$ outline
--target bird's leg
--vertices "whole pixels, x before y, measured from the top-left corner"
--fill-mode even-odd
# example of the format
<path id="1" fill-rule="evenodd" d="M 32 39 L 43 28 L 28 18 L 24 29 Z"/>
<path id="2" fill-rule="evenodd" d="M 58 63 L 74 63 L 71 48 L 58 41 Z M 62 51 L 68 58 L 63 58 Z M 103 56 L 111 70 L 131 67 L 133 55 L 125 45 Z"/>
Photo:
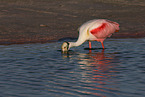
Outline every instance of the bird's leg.
<path id="1" fill-rule="evenodd" d="M 89 41 L 89 49 L 91 49 L 91 41 Z"/>
<path id="2" fill-rule="evenodd" d="M 89 53 L 93 52 L 91 50 L 91 41 L 89 41 Z"/>
<path id="3" fill-rule="evenodd" d="M 104 45 L 102 40 L 101 43 L 104 50 Z"/>

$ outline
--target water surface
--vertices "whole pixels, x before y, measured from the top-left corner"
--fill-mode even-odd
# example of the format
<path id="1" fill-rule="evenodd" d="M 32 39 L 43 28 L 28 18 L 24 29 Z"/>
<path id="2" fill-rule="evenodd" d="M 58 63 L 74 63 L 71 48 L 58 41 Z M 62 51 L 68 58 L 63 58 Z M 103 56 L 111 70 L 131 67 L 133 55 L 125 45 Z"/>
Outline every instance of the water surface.
<path id="1" fill-rule="evenodd" d="M 1 97 L 144 97 L 145 95 L 145 38 L 139 39 L 108 39 L 104 42 L 106 49 L 104 50 L 101 49 L 101 44 L 97 42 L 93 42 L 92 44 L 95 49 L 91 51 L 83 49 L 89 47 L 87 42 L 80 46 L 72 49 L 67 54 L 63 54 L 59 51 L 62 43 L 62 41 L 53 43 L 39 44 L 31 44 L 0 46 L 0 93 Z"/>

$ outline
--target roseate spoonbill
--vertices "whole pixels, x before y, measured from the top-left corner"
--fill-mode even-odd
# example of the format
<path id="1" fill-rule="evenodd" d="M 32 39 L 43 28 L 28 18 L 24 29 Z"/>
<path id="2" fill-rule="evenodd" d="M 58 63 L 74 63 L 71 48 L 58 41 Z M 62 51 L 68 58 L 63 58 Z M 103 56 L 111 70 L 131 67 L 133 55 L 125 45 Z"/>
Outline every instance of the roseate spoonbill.
<path id="1" fill-rule="evenodd" d="M 68 51 L 71 47 L 82 45 L 81 44 L 88 40 L 89 42 L 89 47 L 91 50 L 91 41 L 96 41 L 101 42 L 103 48 L 104 50 L 104 46 L 103 42 L 106 38 L 111 36 L 114 32 L 118 32 L 119 30 L 119 24 L 115 22 L 105 19 L 93 19 L 95 20 L 91 20 L 85 23 L 81 26 L 80 25 L 79 32 L 79 36 L 77 41 L 75 42 L 65 42 L 61 45 L 63 46 L 61 47 L 63 52 L 64 52 Z"/>

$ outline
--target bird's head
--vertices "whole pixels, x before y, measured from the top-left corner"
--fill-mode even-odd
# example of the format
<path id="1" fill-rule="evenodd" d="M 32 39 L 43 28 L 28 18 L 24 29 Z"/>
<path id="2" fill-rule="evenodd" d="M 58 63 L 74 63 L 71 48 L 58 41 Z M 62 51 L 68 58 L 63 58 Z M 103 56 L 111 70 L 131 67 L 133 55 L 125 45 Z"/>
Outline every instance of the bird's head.
<path id="1" fill-rule="evenodd" d="M 68 42 L 64 42 L 61 47 L 61 48 L 63 52 L 67 52 L 68 51 L 70 47 L 69 48 L 70 44 L 69 46 L 70 43 Z"/>

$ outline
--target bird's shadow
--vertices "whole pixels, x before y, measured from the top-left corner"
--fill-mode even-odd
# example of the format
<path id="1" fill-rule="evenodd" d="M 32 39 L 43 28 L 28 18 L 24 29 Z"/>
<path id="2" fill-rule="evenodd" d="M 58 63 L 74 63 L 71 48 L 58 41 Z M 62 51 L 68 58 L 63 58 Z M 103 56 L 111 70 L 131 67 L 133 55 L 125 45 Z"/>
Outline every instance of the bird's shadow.
<path id="1" fill-rule="evenodd" d="M 84 50 L 95 50 L 102 49 L 104 48 L 84 48 Z M 106 49 L 105 47 L 104 49 Z"/>
<path id="2" fill-rule="evenodd" d="M 106 48 L 102 49 L 104 48 L 84 48 L 84 50 L 104 50 L 108 48 Z M 61 51 L 63 50 L 57 50 L 57 51 L 62 53 L 63 54 L 74 53 L 74 51 L 73 50 L 69 50 L 66 52 Z"/>
<path id="3" fill-rule="evenodd" d="M 78 52 L 71 50 L 66 51 L 68 52 L 63 52 L 62 50 L 58 50 L 56 51 L 61 52 L 62 55 L 66 55 L 67 56 L 77 54 Z M 92 54 L 93 49 L 94 51 L 97 50 L 97 51 L 100 50 L 104 51 L 106 48 L 105 49 L 101 48 L 90 48 L 92 49 L 88 48 L 84 48 L 84 50 L 88 50 L 90 54 L 91 52 Z"/>

